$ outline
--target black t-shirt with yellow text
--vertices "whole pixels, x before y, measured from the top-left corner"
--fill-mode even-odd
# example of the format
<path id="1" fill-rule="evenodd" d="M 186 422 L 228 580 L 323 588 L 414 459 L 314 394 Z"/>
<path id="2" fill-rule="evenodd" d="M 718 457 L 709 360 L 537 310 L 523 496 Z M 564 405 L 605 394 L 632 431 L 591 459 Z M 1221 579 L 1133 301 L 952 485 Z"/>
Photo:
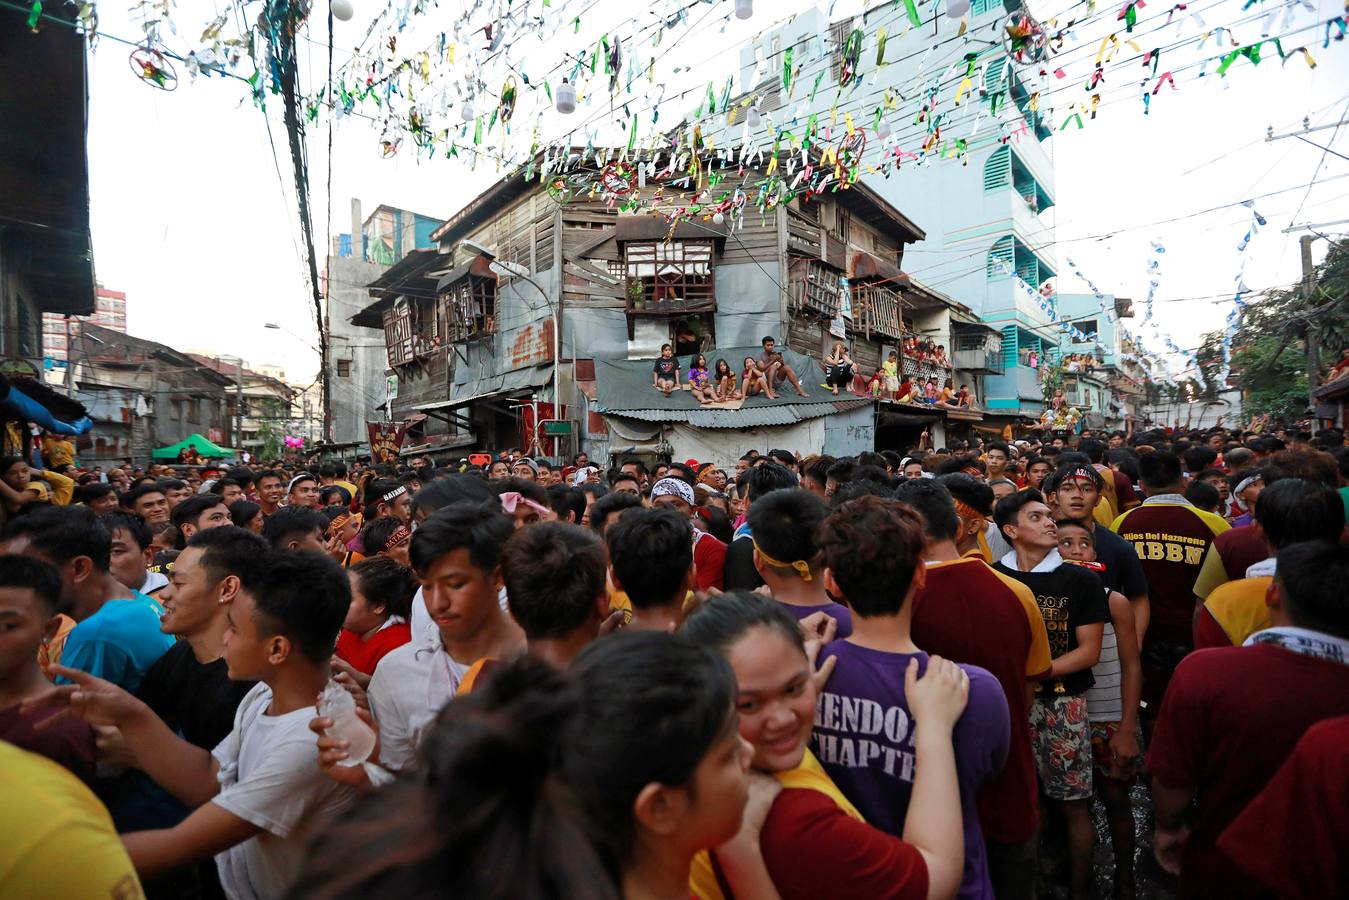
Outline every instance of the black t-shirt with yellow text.
<path id="1" fill-rule="evenodd" d="M 1097 575 L 1089 570 L 1067 563 L 1050 572 L 1021 572 L 998 562 L 992 568 L 1025 584 L 1032 592 L 1043 617 L 1048 635 L 1051 657 L 1056 659 L 1078 648 L 1076 627 L 1109 621 L 1109 608 L 1105 593 Z M 1037 694 L 1076 695 L 1086 691 L 1095 683 L 1091 670 L 1088 666 L 1061 679 L 1045 680 L 1037 684 Z"/>

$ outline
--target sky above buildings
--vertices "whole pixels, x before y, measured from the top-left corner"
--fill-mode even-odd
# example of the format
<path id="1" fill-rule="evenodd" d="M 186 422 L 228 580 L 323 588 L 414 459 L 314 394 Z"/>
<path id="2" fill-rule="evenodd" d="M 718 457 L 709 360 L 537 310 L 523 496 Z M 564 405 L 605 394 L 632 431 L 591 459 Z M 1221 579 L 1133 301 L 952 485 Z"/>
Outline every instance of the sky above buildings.
<path id="1" fill-rule="evenodd" d="M 1192 66 L 1176 88 L 1162 87 L 1148 109 L 1115 71 L 1096 119 L 1067 125 L 1053 137 L 1059 291 L 1089 292 L 1068 262 L 1103 291 L 1141 299 L 1147 295 L 1154 240 L 1165 247 L 1154 312 L 1162 330 L 1181 347 L 1195 347 L 1202 333 L 1221 328 L 1240 276 L 1251 290 L 1289 284 L 1299 277 L 1298 233 L 1282 233 L 1291 224 L 1334 222 L 1349 204 L 1348 124 L 1304 135 L 1330 152 L 1293 137 L 1267 142 L 1268 127 L 1278 134 L 1349 119 L 1349 41 L 1322 46 L 1321 22 L 1343 11 L 1337 0 L 1310 0 L 1316 14 L 1299 7 L 1293 28 L 1308 27 L 1282 39 L 1285 50 L 1306 44 L 1318 64 L 1311 70 L 1300 53 L 1283 62 L 1267 47 L 1258 67 L 1242 58 L 1220 79 L 1211 65 L 1201 80 Z M 201 77 L 167 94 L 138 82 L 128 69 L 128 47 L 104 38 L 91 60 L 89 150 L 95 263 L 103 284 L 127 292 L 130 332 L 178 347 L 241 355 L 253 365 L 279 364 L 291 380 L 309 383 L 318 369 L 317 340 L 279 103 L 269 104 L 271 131 L 240 80 Z M 350 231 L 350 198 L 360 198 L 366 215 L 380 203 L 447 217 L 502 174 L 485 162 L 472 171 L 462 158 L 418 161 L 410 151 L 382 159 L 375 124 L 348 116 L 333 128 L 330 168 L 325 128 L 314 131 L 308 147 L 317 250 L 325 253 L 325 234 Z M 760 0 L 755 19 L 717 24 L 664 55 L 654 83 L 665 89 L 663 128 L 693 108 L 706 83 L 738 74 L 738 47 L 805 2 Z M 587 0 L 584 27 L 573 37 L 577 47 L 670 5 Z M 1261 37 L 1261 12 L 1284 7 L 1268 0 L 1243 13 L 1244 0 L 1190 3 L 1210 27 L 1245 18 L 1234 37 L 1245 45 Z M 355 0 L 356 16 L 335 28 L 336 63 L 341 66 L 379 8 L 368 0 Z M 955 254 L 913 275 L 934 287 L 984 261 Z M 180 0 L 173 16 L 185 36 L 216 15 L 215 2 Z M 301 44 L 303 72 L 313 76 L 327 64 L 321 24 Z M 106 2 L 100 10 L 103 32 L 132 39 L 140 32 L 127 13 Z M 1254 214 L 1242 201 L 1250 199 L 1267 224 L 1239 251 Z M 1203 50 L 1163 61 L 1162 68 L 1178 67 L 1217 50 L 1212 39 Z M 862 11 L 857 0 L 836 0 L 823 6 L 835 17 Z M 565 35 L 535 51 L 559 55 L 574 50 Z M 1093 47 L 1108 30 L 1104 24 L 1077 37 Z M 583 106 L 577 115 L 604 123 L 602 106 Z M 541 134 L 563 134 L 555 117 L 544 117 Z M 185 51 L 193 44 L 170 36 L 168 46 Z M 1181 19 L 1165 31 L 1168 39 L 1187 25 Z M 459 11 L 464 3 L 442 0 L 442 9 Z M 331 167 L 331 215 L 326 186 Z"/>

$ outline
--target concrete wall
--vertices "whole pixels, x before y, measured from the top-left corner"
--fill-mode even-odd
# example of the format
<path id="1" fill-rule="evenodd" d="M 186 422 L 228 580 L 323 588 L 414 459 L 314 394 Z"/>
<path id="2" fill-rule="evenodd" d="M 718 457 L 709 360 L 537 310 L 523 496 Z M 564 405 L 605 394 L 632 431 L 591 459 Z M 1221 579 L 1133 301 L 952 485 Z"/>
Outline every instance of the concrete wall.
<path id="1" fill-rule="evenodd" d="M 371 302 L 365 286 L 378 278 L 386 268 L 354 256 L 347 258 L 329 256 L 327 261 L 326 308 L 330 339 L 328 377 L 330 388 L 330 411 L 334 440 L 339 443 L 367 439 L 366 422 L 384 418 L 374 409 L 386 399 L 385 375 L 387 367 L 387 357 L 382 329 L 363 328 L 352 325 L 349 319 Z M 337 360 L 350 360 L 350 376 L 341 378 L 337 375 Z"/>

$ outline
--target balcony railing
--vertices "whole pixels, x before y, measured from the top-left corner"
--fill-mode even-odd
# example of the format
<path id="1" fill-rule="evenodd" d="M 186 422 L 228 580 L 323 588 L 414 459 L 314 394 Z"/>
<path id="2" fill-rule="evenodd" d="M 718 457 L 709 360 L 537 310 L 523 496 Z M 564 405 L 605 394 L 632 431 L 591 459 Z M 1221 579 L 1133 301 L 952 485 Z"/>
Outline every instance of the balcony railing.
<path id="1" fill-rule="evenodd" d="M 985 348 L 978 349 L 958 349 L 953 352 L 952 361 L 955 369 L 978 374 L 1001 374 L 1004 370 L 1004 364 L 1001 350 L 989 350 Z"/>
<path id="2" fill-rule="evenodd" d="M 852 288 L 853 321 L 856 328 L 869 336 L 878 335 L 898 340 L 903 336 L 902 317 L 902 300 L 897 292 L 881 285 L 863 284 Z"/>

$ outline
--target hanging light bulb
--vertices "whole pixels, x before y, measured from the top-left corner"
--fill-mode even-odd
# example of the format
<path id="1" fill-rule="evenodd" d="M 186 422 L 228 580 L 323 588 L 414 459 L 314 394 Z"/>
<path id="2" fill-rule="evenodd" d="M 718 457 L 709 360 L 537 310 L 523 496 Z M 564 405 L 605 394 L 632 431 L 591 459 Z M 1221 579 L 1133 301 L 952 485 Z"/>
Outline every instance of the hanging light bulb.
<path id="1" fill-rule="evenodd" d="M 461 108 L 461 119 L 466 122 L 471 121 L 477 116 L 471 100 L 466 100 Z"/>
<path id="2" fill-rule="evenodd" d="M 725 219 L 724 213 L 718 211 L 713 215 L 712 219 L 713 223 L 717 225 L 721 225 L 724 223 Z"/>
<path id="3" fill-rule="evenodd" d="M 752 129 L 756 129 L 760 127 L 762 119 L 760 114 L 756 107 L 751 107 L 747 114 L 747 124 Z"/>
<path id="4" fill-rule="evenodd" d="M 559 113 L 570 114 L 576 110 L 577 102 L 576 89 L 565 77 L 556 92 L 556 108 Z"/>
<path id="5" fill-rule="evenodd" d="M 735 17 L 744 20 L 753 17 L 753 0 L 735 0 Z"/>
<path id="6" fill-rule="evenodd" d="M 959 19 L 965 15 L 970 9 L 971 4 L 969 0 L 947 0 L 946 5 L 946 13 L 949 18 L 955 19 Z"/>
<path id="7" fill-rule="evenodd" d="M 876 129 L 877 138 L 882 141 L 888 139 L 892 133 L 892 129 L 888 122 L 884 119 L 881 119 Z"/>
<path id="8" fill-rule="evenodd" d="M 348 21 L 354 16 L 354 8 L 350 0 L 331 0 L 330 8 L 334 18 L 341 21 Z"/>

